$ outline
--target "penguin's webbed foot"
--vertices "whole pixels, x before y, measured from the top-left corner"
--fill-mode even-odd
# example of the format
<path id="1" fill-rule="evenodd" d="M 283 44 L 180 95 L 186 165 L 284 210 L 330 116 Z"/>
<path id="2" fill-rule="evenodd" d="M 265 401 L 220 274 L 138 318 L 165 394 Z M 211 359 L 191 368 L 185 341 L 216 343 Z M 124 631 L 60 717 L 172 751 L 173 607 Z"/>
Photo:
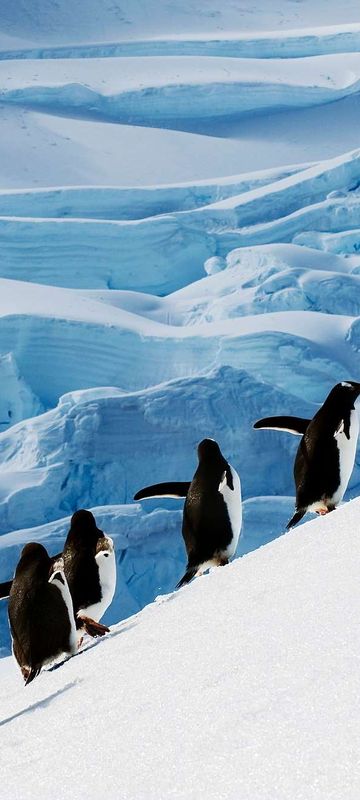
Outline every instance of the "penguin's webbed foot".
<path id="1" fill-rule="evenodd" d="M 324 506 L 324 507 L 317 510 L 316 513 L 322 516 L 335 510 L 336 506 L 334 504 L 330 503 L 326 506 Z"/>
<path id="2" fill-rule="evenodd" d="M 79 618 L 83 624 L 82 626 L 85 632 L 90 636 L 94 638 L 105 635 L 107 633 L 111 630 L 106 626 L 88 617 L 84 617 Z"/>

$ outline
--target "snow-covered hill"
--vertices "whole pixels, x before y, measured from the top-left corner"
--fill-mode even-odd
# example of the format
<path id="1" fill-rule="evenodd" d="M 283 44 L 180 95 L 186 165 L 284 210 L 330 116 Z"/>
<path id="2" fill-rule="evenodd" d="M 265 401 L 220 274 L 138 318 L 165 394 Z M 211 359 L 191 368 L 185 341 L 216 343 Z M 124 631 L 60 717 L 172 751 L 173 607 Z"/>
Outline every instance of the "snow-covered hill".
<path id="1" fill-rule="evenodd" d="M 217 569 L 177 593 L 162 598 L 111 630 L 110 634 L 54 671 L 43 672 L 26 690 L 11 658 L 0 661 L 2 785 L 6 797 L 46 800 L 50 797 L 96 800 L 101 797 L 134 800 L 193 800 L 200 797 L 231 800 L 358 800 L 360 789 L 358 765 L 359 717 L 357 711 L 360 688 L 358 615 L 359 601 L 359 537 L 360 501 L 353 501 L 327 517 L 309 523 L 227 567 Z"/>

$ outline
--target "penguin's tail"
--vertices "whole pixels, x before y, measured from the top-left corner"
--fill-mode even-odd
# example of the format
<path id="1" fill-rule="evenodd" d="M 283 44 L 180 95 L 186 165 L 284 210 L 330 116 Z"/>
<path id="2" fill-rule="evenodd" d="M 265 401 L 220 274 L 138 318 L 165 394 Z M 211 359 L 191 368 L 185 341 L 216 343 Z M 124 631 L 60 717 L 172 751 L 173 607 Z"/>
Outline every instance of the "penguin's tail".
<path id="1" fill-rule="evenodd" d="M 175 588 L 178 589 L 190 582 L 196 574 L 198 569 L 198 566 L 188 566 L 184 575 L 178 583 Z"/>
<path id="2" fill-rule="evenodd" d="M 37 666 L 29 668 L 30 667 L 25 667 L 21 669 L 24 679 L 25 683 L 24 685 L 26 686 L 34 680 L 39 674 L 41 670 L 41 665 L 37 665 Z"/>
<path id="3" fill-rule="evenodd" d="M 302 508 L 296 510 L 293 516 L 287 524 L 286 526 L 286 530 L 289 530 L 294 526 L 303 518 L 305 514 L 307 509 Z"/>

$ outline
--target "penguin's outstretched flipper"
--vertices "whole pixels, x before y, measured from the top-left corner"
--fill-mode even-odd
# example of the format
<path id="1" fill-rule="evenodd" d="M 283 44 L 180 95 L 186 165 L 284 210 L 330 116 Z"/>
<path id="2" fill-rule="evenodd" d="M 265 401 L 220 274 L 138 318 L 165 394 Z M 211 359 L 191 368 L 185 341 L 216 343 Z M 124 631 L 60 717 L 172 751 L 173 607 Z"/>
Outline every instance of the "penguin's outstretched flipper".
<path id="1" fill-rule="evenodd" d="M 0 584 L 0 600 L 2 599 L 6 599 L 9 597 L 12 584 L 12 580 L 9 581 L 5 582 L 4 582 Z"/>
<path id="2" fill-rule="evenodd" d="M 263 429 L 280 430 L 288 432 L 295 435 L 303 435 L 306 431 L 311 420 L 297 417 L 287 416 L 276 416 L 272 417 L 264 418 L 255 422 L 253 426 L 256 429 Z"/>
<path id="3" fill-rule="evenodd" d="M 165 497 L 176 498 L 186 498 L 190 486 L 190 482 L 165 482 L 146 487 L 137 492 L 134 497 L 135 501 L 147 498 Z"/>
<path id="4" fill-rule="evenodd" d="M 286 529 L 287 530 L 289 530 L 294 526 L 303 518 L 305 514 L 307 509 L 297 509 L 293 516 L 287 524 Z"/>

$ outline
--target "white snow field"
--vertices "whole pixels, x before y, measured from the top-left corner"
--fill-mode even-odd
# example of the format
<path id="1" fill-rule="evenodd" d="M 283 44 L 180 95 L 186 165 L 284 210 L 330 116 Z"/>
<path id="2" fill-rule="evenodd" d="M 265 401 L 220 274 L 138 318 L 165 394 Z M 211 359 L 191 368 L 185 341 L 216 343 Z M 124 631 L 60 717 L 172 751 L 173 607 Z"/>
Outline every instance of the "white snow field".
<path id="1" fill-rule="evenodd" d="M 99 526 L 115 539 L 118 578 L 115 597 L 104 618 L 112 633 L 56 670 L 45 672 L 24 691 L 10 649 L 6 602 L 0 602 L 1 788 L 7 798 L 174 800 L 359 800 L 356 704 L 359 691 L 357 616 L 360 500 L 360 451 L 342 509 L 282 536 L 294 508 L 293 461 L 299 439 L 282 432 L 253 430 L 255 419 L 280 413 L 312 418 L 334 384 L 345 379 L 360 380 L 360 13 L 359 0 L 202 0 L 39 0 L 2 3 L 0 30 L 0 582 L 11 578 L 24 542 L 41 541 L 52 555 L 61 550 L 74 510 L 92 508 Z M 196 446 L 203 437 L 213 437 L 241 476 L 244 517 L 235 563 L 172 595 L 185 565 L 181 501 L 154 499 L 134 504 L 133 493 L 147 484 L 168 480 L 190 480 L 197 466 Z"/>
<path id="2" fill-rule="evenodd" d="M 358 800 L 360 789 L 358 765 L 359 720 L 357 711 L 360 687 L 358 614 L 359 602 L 359 542 L 360 503 L 357 499 L 324 518 L 312 521 L 227 567 L 215 569 L 178 593 L 167 595 L 111 630 L 110 634 L 56 669 L 44 672 L 26 689 L 11 657 L 0 661 L 2 756 L 2 786 L 6 797 L 46 800 L 51 797 L 96 800 L 101 797 L 129 800 L 194 800 L 198 797 L 255 800 Z"/>

